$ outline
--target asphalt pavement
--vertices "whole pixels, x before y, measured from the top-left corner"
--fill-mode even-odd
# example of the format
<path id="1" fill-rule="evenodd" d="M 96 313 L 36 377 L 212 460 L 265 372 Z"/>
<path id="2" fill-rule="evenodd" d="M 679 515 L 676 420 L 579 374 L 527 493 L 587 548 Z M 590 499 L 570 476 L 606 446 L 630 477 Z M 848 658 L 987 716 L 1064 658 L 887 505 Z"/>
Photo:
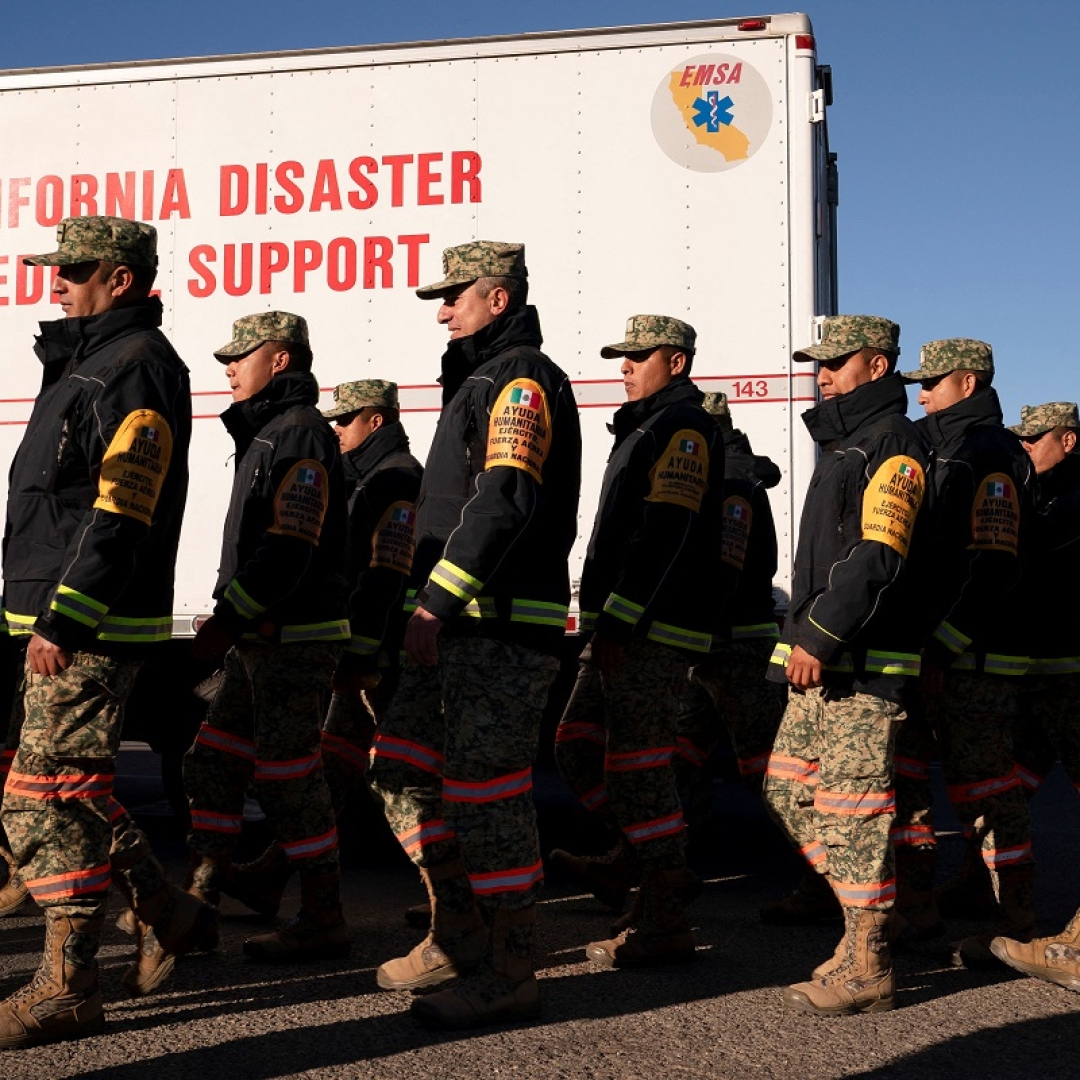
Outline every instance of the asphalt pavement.
<path id="1" fill-rule="evenodd" d="M 131 941 L 109 923 L 100 956 L 108 1027 L 94 1038 L 0 1055 L 0 1080 L 174 1080 L 273 1080 L 290 1077 L 422 1080 L 426 1078 L 519 1077 L 529 1080 L 622 1080 L 651 1077 L 781 1078 L 785 1080 L 1000 1077 L 1075 1080 L 1080 1074 L 1080 996 L 1002 970 L 978 974 L 949 966 L 941 941 L 897 958 L 898 1008 L 890 1013 L 826 1020 L 784 1011 L 778 988 L 806 977 L 813 966 L 830 955 L 840 933 L 839 924 L 802 929 L 765 927 L 757 918 L 758 907 L 792 887 L 799 868 L 755 800 L 729 779 L 714 784 L 714 820 L 695 837 L 694 860 L 707 885 L 690 911 L 700 945 L 696 963 L 673 968 L 622 972 L 600 969 L 584 959 L 583 945 L 607 934 L 612 913 L 553 873 L 542 896 L 538 953 L 544 1012 L 539 1023 L 454 1034 L 426 1033 L 408 1017 L 409 994 L 378 990 L 374 971 L 382 960 L 406 952 L 423 934 L 405 925 L 402 910 L 424 898 L 418 878 L 384 826 L 361 801 L 342 826 L 346 906 L 354 943 L 350 960 L 268 968 L 243 959 L 241 941 L 271 924 L 226 898 L 222 909 L 222 945 L 216 953 L 185 958 L 161 994 L 138 1001 L 125 998 L 120 979 L 133 951 Z M 1035 803 L 1040 919 L 1047 930 L 1060 928 L 1080 902 L 1080 801 L 1058 768 Z M 145 828 L 174 879 L 186 860 L 182 828 L 169 810 L 156 775 L 156 754 L 131 744 L 121 754 L 118 794 Z M 536 784 L 544 849 L 601 850 L 602 838 L 591 832 L 557 776 L 541 768 Z M 40 916 L 0 922 L 0 996 L 25 983 L 37 965 L 43 934 Z M 960 862 L 963 847 L 956 821 L 942 802 L 938 819 L 943 875 Z M 255 854 L 267 838 L 255 804 L 249 807 L 243 854 Z M 294 910 L 299 893 L 292 883 L 282 913 Z M 950 928 L 956 938 L 981 927 L 959 922 Z"/>

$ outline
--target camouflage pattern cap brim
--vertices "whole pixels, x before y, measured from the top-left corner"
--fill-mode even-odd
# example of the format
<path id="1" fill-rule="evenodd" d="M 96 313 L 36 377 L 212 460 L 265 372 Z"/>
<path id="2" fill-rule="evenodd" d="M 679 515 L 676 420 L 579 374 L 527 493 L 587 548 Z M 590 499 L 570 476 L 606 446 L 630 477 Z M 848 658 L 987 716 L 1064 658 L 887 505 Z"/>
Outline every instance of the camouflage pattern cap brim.
<path id="1" fill-rule="evenodd" d="M 1077 404 L 1072 402 L 1054 402 L 1041 405 L 1021 407 L 1021 423 L 1008 429 L 1022 438 L 1028 438 L 1044 434 L 1058 427 L 1080 430 L 1080 421 Z"/>
<path id="2" fill-rule="evenodd" d="M 391 381 L 375 379 L 366 379 L 341 384 L 334 388 L 334 405 L 329 409 L 322 412 L 326 419 L 331 420 L 358 412 L 365 407 L 392 409 L 399 409 L 397 384 Z"/>
<path id="3" fill-rule="evenodd" d="M 64 218 L 57 227 L 57 250 L 51 253 L 25 257 L 22 262 L 27 265 L 73 265 L 97 261 L 105 261 L 131 266 L 157 267 L 158 262 L 156 248 L 157 233 L 154 227 L 148 224 L 110 216 Z"/>
<path id="4" fill-rule="evenodd" d="M 922 346 L 920 353 L 920 366 L 916 370 L 899 373 L 902 380 L 909 383 L 922 382 L 958 371 L 969 371 L 984 372 L 992 375 L 995 371 L 992 348 L 988 343 L 975 339 L 956 338 L 931 341 Z"/>
<path id="5" fill-rule="evenodd" d="M 601 347 L 600 356 L 609 359 L 653 350 L 665 344 L 693 352 L 696 344 L 696 331 L 689 324 L 671 316 L 657 315 L 634 315 L 627 320 L 624 341 Z"/>
<path id="6" fill-rule="evenodd" d="M 221 363 L 228 364 L 231 360 L 244 357 L 268 341 L 292 343 L 309 346 L 308 330 L 305 318 L 288 312 L 272 311 L 244 316 L 234 322 L 232 339 L 213 354 Z"/>
<path id="7" fill-rule="evenodd" d="M 443 269 L 444 277 L 442 281 L 416 289 L 416 295 L 422 299 L 436 299 L 458 286 L 469 284 L 483 277 L 500 277 L 527 278 L 524 244 L 490 241 L 475 241 L 445 249 L 443 253 Z"/>
<path id="8" fill-rule="evenodd" d="M 865 348 L 878 349 L 898 356 L 900 352 L 899 340 L 900 328 L 898 324 L 880 316 L 864 315 L 837 315 L 824 318 L 822 325 L 822 338 L 820 344 L 809 346 L 795 352 L 792 359 L 796 362 L 832 361 Z"/>

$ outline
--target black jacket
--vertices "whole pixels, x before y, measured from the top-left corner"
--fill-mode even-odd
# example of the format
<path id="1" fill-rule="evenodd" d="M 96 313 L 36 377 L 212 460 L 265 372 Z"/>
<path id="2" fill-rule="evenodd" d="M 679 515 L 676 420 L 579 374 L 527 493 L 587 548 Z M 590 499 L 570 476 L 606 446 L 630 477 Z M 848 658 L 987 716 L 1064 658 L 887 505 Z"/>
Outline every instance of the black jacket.
<path id="1" fill-rule="evenodd" d="M 191 404 L 187 369 L 160 330 L 162 303 L 154 298 L 97 315 L 44 322 L 34 350 L 43 365 L 43 380 L 25 434 L 10 468 L 3 562 L 7 618 L 13 634 L 37 633 L 60 647 L 105 653 L 122 652 L 171 637 L 175 560 L 187 491 Z"/>
<path id="2" fill-rule="evenodd" d="M 905 585 L 905 568 L 925 491 L 927 452 L 914 424 L 906 416 L 907 396 L 898 376 L 887 376 L 820 403 L 802 416 L 820 451 L 803 507 L 796 553 L 790 608 L 781 641 L 773 655 L 769 678 L 781 682 L 792 647 L 798 645 L 824 664 L 826 685 L 839 682 L 893 701 L 901 699 L 904 678 L 918 674 L 920 643 L 919 620 Z"/>
<path id="3" fill-rule="evenodd" d="M 1037 511 L 1025 566 L 1025 595 L 1031 616 L 1025 620 L 1032 660 L 1030 671 L 1034 674 L 1065 674 L 1080 673 L 1080 555 L 1080 454 L 1074 453 L 1037 478 Z"/>
<path id="4" fill-rule="evenodd" d="M 777 540 L 768 491 L 779 483 L 782 474 L 778 466 L 767 457 L 754 454 L 747 435 L 735 428 L 723 434 L 725 457 L 721 560 L 728 577 L 728 594 L 722 610 L 722 619 L 715 631 L 718 638 L 740 640 L 752 638 L 779 638 L 779 629 L 776 623 L 773 585 L 778 563 Z"/>
<path id="5" fill-rule="evenodd" d="M 568 556 L 576 536 L 581 447 L 577 408 L 569 379 L 540 349 L 542 339 L 536 310 L 530 306 L 502 315 L 474 335 L 451 341 L 442 361 L 443 407 L 429 453 L 417 505 L 417 544 L 413 576 L 419 604 L 446 623 L 446 633 L 481 633 L 554 654 L 564 636 L 569 600 Z"/>
<path id="6" fill-rule="evenodd" d="M 351 664 L 358 670 L 396 664 L 403 624 L 403 606 L 415 550 L 415 506 L 424 470 L 409 451 L 409 440 L 400 421 L 380 427 L 359 446 L 342 456 L 348 499 L 347 577 L 353 588 L 349 600 L 351 639 L 347 649 Z"/>
<path id="7" fill-rule="evenodd" d="M 584 565 L 580 591 L 582 630 L 595 629 L 605 637 L 621 643 L 636 636 L 695 653 L 708 652 L 720 597 L 715 574 L 711 570 L 719 544 L 724 466 L 723 436 L 712 417 L 701 408 L 702 393 L 687 378 L 679 378 L 648 398 L 623 405 L 613 417 L 614 444 L 605 472 L 599 506 Z"/>
<path id="8" fill-rule="evenodd" d="M 311 373 L 284 373 L 250 399 L 235 403 L 221 416 L 236 445 L 236 472 L 224 533 L 214 615 L 227 630 L 287 644 L 350 640 L 346 601 L 348 586 L 344 576 L 345 510 L 344 478 L 335 434 L 316 407 L 319 389 Z"/>
<path id="9" fill-rule="evenodd" d="M 999 399 L 993 388 L 983 388 L 971 396 L 918 422 L 933 451 L 927 501 L 927 543 L 922 546 L 918 565 L 928 637 L 926 647 L 939 664 L 1003 675 L 1023 675 L 1029 659 L 1024 623 L 1028 611 L 1021 584 L 1023 547 L 1034 510 L 1034 470 L 1017 437 L 1003 427 Z"/>

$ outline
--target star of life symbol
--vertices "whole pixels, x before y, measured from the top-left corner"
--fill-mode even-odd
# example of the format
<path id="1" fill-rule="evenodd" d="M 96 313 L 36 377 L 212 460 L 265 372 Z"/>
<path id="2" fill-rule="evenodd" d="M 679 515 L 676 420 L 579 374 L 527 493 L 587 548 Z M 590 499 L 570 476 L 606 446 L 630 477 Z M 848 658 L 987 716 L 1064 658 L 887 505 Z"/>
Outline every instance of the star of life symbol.
<path id="1" fill-rule="evenodd" d="M 719 133 L 721 123 L 725 126 L 730 126 L 734 120 L 734 115 L 731 110 L 734 103 L 730 95 L 725 95 L 721 100 L 719 91 L 708 91 L 704 98 L 697 98 L 694 103 L 695 114 L 692 122 L 698 127 L 704 126 L 709 133 Z"/>

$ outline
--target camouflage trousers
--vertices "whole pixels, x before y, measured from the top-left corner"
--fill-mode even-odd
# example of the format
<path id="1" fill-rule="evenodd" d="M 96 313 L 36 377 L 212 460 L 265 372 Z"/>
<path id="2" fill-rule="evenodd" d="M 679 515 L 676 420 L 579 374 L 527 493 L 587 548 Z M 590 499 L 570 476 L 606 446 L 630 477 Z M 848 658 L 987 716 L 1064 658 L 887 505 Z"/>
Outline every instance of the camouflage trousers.
<path id="1" fill-rule="evenodd" d="M 583 652 L 575 686 L 556 733 L 556 758 L 561 774 L 579 801 L 626 837 L 647 869 L 672 869 L 684 863 L 685 827 L 672 763 L 676 745 L 678 716 L 688 684 L 686 655 L 649 641 L 633 639 L 620 666 L 602 675 L 592 664 L 590 647 Z"/>
<path id="2" fill-rule="evenodd" d="M 979 844 L 984 862 L 993 874 L 1001 869 L 1033 860 L 1029 810 L 1014 758 L 1013 729 L 1019 712 L 1020 680 L 952 669 L 945 676 L 942 694 L 938 700 L 923 699 L 924 719 L 901 732 L 897 750 L 897 801 L 901 811 L 897 818 L 894 839 L 897 845 L 933 847 L 934 841 L 929 766 L 936 739 L 949 798 L 966 834 Z"/>
<path id="3" fill-rule="evenodd" d="M 748 788 L 760 795 L 763 790 L 766 769 L 785 707 L 786 695 L 784 686 L 766 680 L 765 675 L 774 646 L 773 638 L 724 641 L 703 661 L 690 670 L 691 683 L 706 692 L 728 734 L 736 754 L 740 775 Z M 720 736 L 707 712 L 684 707 L 679 714 L 675 762 L 682 792 L 683 765 L 699 768 Z"/>
<path id="4" fill-rule="evenodd" d="M 488 907 L 522 908 L 533 904 L 543 879 L 532 787 L 532 764 L 537 753 L 542 712 L 558 669 L 558 659 L 521 646 L 485 638 L 443 636 L 438 640 L 439 661 L 436 667 L 404 666 L 398 687 L 376 735 L 368 777 L 374 794 L 381 802 L 391 829 L 415 864 L 424 869 L 463 859 L 474 896 Z"/>
<path id="5" fill-rule="evenodd" d="M 805 860 L 818 872 L 827 875 L 841 905 L 883 911 L 893 908 L 896 886 L 890 832 L 896 809 L 893 781 L 893 756 L 897 730 L 906 715 L 901 705 L 867 694 L 817 688 L 801 693 L 791 689 L 767 769 L 765 796 L 767 805 Z"/>
<path id="6" fill-rule="evenodd" d="M 269 645 L 241 643 L 231 648 L 225 659 L 223 682 L 184 761 L 184 782 L 192 813 L 191 848 L 200 855 L 216 858 L 230 857 L 242 829 L 244 796 L 249 784 L 267 816 L 276 841 L 301 874 L 321 872 L 338 865 L 337 829 L 320 753 L 321 730 L 339 647 L 325 643 Z"/>
<path id="7" fill-rule="evenodd" d="M 349 792 L 359 787 L 368 768 L 370 753 L 378 723 L 383 717 L 397 686 L 398 669 L 385 673 L 376 688 L 365 690 L 359 698 L 334 692 L 322 727 L 321 746 L 324 773 L 336 817 L 341 814 Z"/>
<path id="8" fill-rule="evenodd" d="M 1020 779 L 1026 793 L 1033 797 L 1051 770 L 1056 760 L 1060 760 L 1075 789 L 1080 793 L 1080 672 L 1055 675 L 1028 675 L 1021 680 L 1018 718 L 1014 728 L 1014 754 Z"/>
<path id="9" fill-rule="evenodd" d="M 56 676 L 39 676 L 26 669 L 23 694 L 17 693 L 6 742 L 16 748 L 4 790 L 3 823 L 19 872 L 36 902 L 65 916 L 89 916 L 103 912 L 113 870 L 128 871 L 135 867 L 135 885 L 149 895 L 165 885 L 157 862 L 151 859 L 147 839 L 113 796 L 115 761 L 120 742 L 124 705 L 142 663 L 79 652 L 74 654 L 70 666 Z"/>

